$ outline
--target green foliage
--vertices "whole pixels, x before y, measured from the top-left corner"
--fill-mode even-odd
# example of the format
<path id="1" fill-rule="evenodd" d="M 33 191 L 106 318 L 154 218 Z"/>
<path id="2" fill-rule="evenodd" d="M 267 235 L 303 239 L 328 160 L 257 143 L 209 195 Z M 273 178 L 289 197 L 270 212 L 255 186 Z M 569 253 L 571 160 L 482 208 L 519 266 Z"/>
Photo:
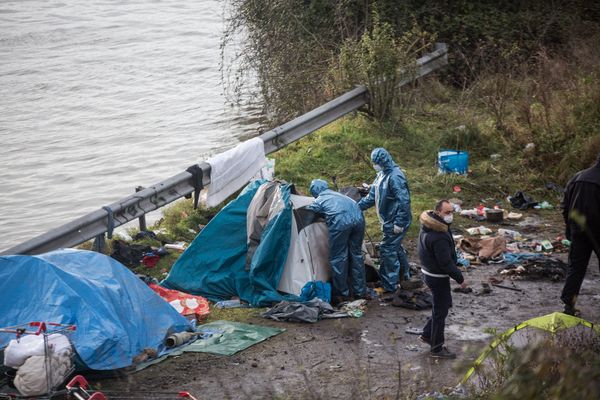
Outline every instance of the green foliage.
<path id="1" fill-rule="evenodd" d="M 192 200 L 181 200 L 167 207 L 163 213 L 163 217 L 156 225 L 153 229 L 163 229 L 165 232 L 165 239 L 170 242 L 181 241 L 191 242 L 196 236 L 204 225 L 208 224 L 211 218 L 218 213 L 224 204 L 218 206 L 214 208 L 204 208 L 200 206 L 194 211 Z"/>
<path id="2" fill-rule="evenodd" d="M 382 22 L 375 11 L 373 18 L 373 27 L 368 31 L 364 32 L 359 40 L 351 39 L 346 39 L 341 48 L 338 58 L 331 67 L 331 74 L 333 81 L 334 91 L 340 93 L 360 84 L 366 85 L 369 91 L 369 109 L 372 115 L 381 120 L 388 119 L 392 114 L 394 107 L 399 103 L 400 93 L 398 86 L 402 80 L 410 78 L 414 73 L 414 61 L 419 54 L 433 43 L 435 37 L 422 31 L 416 25 L 397 39 L 393 27 L 388 23 Z"/>
<path id="3" fill-rule="evenodd" d="M 482 388 L 484 397 L 498 399 L 559 399 L 570 398 L 585 399 L 600 398 L 600 340 L 597 334 L 566 334 L 553 336 L 536 344 L 517 349 L 513 347 L 504 349 L 502 357 L 503 361 L 497 364 L 494 372 L 489 372 Z"/>

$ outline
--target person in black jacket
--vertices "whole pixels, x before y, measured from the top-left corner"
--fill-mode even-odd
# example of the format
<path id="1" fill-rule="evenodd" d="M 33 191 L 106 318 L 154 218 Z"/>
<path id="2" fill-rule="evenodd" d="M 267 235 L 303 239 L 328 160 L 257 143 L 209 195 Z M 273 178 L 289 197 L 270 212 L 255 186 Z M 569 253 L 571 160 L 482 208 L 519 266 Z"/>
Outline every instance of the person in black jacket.
<path id="1" fill-rule="evenodd" d="M 428 320 L 419 339 L 430 345 L 430 356 L 437 358 L 455 358 L 455 354 L 450 352 L 444 345 L 445 320 L 452 305 L 450 282 L 450 277 L 461 285 L 461 289 L 468 287 L 457 265 L 457 258 L 454 241 L 450 227 L 453 217 L 453 207 L 448 200 L 441 200 L 436 205 L 434 211 L 424 211 L 420 217 L 421 226 L 418 244 L 418 251 L 422 267 L 423 280 L 431 290 L 433 299 L 432 315 Z"/>
<path id="2" fill-rule="evenodd" d="M 593 250 L 600 261 L 600 153 L 595 165 L 574 175 L 567 184 L 561 204 L 562 211 L 566 226 L 566 236 L 571 242 L 569 254 L 569 263 L 567 277 L 561 295 L 561 299 L 565 306 L 564 313 L 571 315 L 579 314 L 575 305 Z"/>

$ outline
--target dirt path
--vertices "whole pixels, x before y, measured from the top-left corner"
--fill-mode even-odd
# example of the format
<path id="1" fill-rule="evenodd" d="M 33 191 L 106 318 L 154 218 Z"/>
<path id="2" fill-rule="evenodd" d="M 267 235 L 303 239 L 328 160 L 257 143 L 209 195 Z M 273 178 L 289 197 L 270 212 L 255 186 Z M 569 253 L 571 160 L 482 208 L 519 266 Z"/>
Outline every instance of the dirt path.
<path id="1" fill-rule="evenodd" d="M 492 292 L 487 295 L 453 293 L 454 306 L 448 318 L 446 334 L 448 347 L 458 353 L 458 359 L 454 361 L 429 359 L 426 345 L 419 342 L 416 336 L 404 333 L 408 327 L 421 328 L 431 311 L 415 311 L 395 307 L 377 300 L 370 301 L 365 315 L 358 319 L 324 320 L 314 324 L 279 323 L 258 317 L 251 319 L 252 323 L 286 328 L 286 332 L 230 357 L 196 353 L 188 353 L 165 361 L 122 379 L 105 380 L 93 383 L 101 388 L 133 392 L 137 390 L 170 391 L 187 390 L 199 399 L 227 398 L 231 399 L 286 398 L 340 399 L 355 398 L 413 398 L 420 393 L 456 385 L 466 370 L 466 365 L 474 360 L 489 340 L 486 328 L 496 329 L 500 332 L 524 320 L 563 309 L 559 297 L 563 282 L 518 280 L 513 282 L 506 279 L 503 284 L 517 287 L 521 292 L 492 286 Z M 600 323 L 600 278 L 597 259 L 593 256 L 578 304 L 584 318 Z M 481 284 L 498 271 L 500 265 L 482 265 L 469 269 L 465 276 L 477 293 L 481 288 Z M 559 258 L 566 259 L 566 254 L 559 254 Z"/>

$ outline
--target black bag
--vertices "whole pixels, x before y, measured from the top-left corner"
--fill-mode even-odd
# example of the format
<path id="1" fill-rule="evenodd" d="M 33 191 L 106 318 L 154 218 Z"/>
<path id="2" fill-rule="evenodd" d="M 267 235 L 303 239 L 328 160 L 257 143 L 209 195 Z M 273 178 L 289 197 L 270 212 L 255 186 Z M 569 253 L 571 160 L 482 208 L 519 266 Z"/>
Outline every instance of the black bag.
<path id="1" fill-rule="evenodd" d="M 138 244 L 130 244 L 124 241 L 120 240 L 116 240 L 112 242 L 112 246 L 113 250 L 110 256 L 125 265 L 132 268 L 138 267 L 141 261 L 145 253 L 153 252 L 150 246 Z"/>

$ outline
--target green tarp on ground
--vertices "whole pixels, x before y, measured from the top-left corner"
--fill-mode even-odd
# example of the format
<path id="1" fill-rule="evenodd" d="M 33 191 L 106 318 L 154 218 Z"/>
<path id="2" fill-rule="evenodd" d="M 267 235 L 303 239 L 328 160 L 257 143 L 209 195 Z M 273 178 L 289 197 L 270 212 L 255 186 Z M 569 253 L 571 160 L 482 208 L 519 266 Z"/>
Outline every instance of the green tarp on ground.
<path id="1" fill-rule="evenodd" d="M 230 356 L 235 354 L 240 351 L 252 346 L 285 331 L 285 329 L 220 320 L 199 326 L 196 331 L 211 336 L 205 339 L 199 339 L 193 342 L 156 359 L 136 365 L 136 371 L 139 371 L 151 365 L 157 364 L 170 356 L 177 356 L 187 352 L 202 352 L 220 355 Z"/>
<path id="2" fill-rule="evenodd" d="M 204 352 L 214 354 L 230 356 L 253 345 L 285 331 L 285 329 L 254 325 L 240 323 L 221 320 L 202 325 L 196 330 L 208 334 L 212 334 L 210 338 L 197 340 L 191 344 L 182 349 L 183 352 Z"/>

